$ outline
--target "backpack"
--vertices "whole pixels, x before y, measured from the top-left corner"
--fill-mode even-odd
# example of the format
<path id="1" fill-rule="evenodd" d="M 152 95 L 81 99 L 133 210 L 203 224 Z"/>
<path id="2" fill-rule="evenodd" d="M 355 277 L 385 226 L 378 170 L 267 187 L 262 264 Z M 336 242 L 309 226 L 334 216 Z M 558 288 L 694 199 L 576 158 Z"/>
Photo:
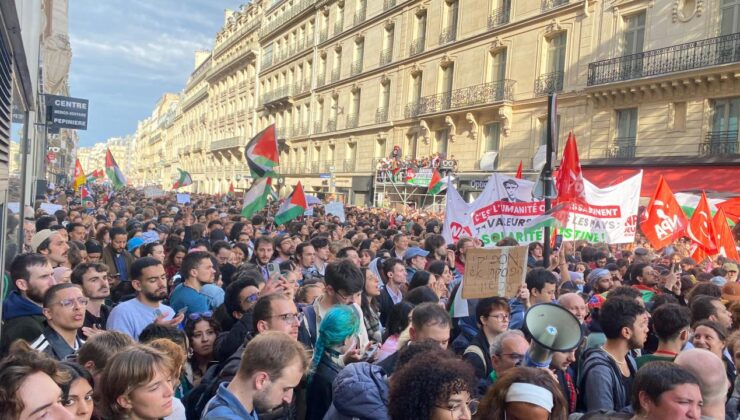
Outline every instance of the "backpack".
<path id="1" fill-rule="evenodd" d="M 465 350 L 463 354 L 463 356 L 467 354 L 472 353 L 476 355 L 480 358 L 483 365 L 485 368 L 487 365 L 485 356 L 482 351 L 481 348 L 476 345 L 469 345 Z"/>

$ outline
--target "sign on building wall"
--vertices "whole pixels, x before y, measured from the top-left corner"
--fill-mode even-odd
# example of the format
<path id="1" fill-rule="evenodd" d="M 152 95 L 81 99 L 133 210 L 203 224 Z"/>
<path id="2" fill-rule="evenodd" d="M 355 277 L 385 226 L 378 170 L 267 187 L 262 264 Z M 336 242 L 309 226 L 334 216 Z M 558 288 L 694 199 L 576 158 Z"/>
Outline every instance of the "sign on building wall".
<path id="1" fill-rule="evenodd" d="M 87 129 L 88 113 L 89 100 L 85 99 L 76 98 L 46 94 L 47 114 L 47 118 L 52 127 L 85 130 Z"/>

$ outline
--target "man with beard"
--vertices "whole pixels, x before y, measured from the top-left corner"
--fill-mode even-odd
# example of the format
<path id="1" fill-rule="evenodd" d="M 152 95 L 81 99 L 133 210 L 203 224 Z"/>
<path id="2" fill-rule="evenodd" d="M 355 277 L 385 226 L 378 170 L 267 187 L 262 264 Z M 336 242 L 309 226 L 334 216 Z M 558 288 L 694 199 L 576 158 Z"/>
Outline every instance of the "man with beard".
<path id="1" fill-rule="evenodd" d="M 3 322 L 2 336 L 0 340 L 0 353 L 5 354 L 10 346 L 15 340 L 20 339 L 30 342 L 39 337 L 43 330 L 44 315 L 42 309 L 44 295 L 48 289 L 56 283 L 53 273 L 53 269 L 45 256 L 34 253 L 25 253 L 15 257 L 10 266 L 9 276 L 14 282 L 17 290 L 11 292 L 4 301 L 2 314 Z"/>
<path id="2" fill-rule="evenodd" d="M 46 229 L 36 233 L 32 238 L 31 242 L 33 251 L 43 255 L 47 257 L 52 268 L 69 265 L 68 256 L 69 246 L 67 241 L 60 231 L 55 231 Z"/>
<path id="3" fill-rule="evenodd" d="M 131 283 L 137 294 L 136 298 L 120 303 L 111 311 L 105 329 L 119 331 L 127 334 L 138 341 L 139 335 L 144 328 L 153 322 L 166 325 L 177 326 L 184 319 L 184 314 L 175 315 L 175 311 L 160 302 L 167 297 L 167 279 L 162 262 L 152 257 L 144 257 L 134 262 L 131 267 Z"/>
<path id="4" fill-rule="evenodd" d="M 111 242 L 103 249 L 102 260 L 109 268 L 108 272 L 110 276 L 117 277 L 119 282 L 127 282 L 132 278 L 131 273 L 131 268 L 134 258 L 126 249 L 127 241 L 127 233 L 123 228 L 115 227 L 110 230 L 110 236 Z"/>
<path id="5" fill-rule="evenodd" d="M 287 233 L 282 235 L 278 235 L 275 240 L 275 248 L 277 252 L 277 256 L 273 262 L 277 263 L 281 263 L 286 261 L 290 261 L 295 251 L 295 246 L 291 237 Z"/>
<path id="6" fill-rule="evenodd" d="M 111 308 L 103 303 L 110 295 L 110 289 L 107 277 L 107 265 L 100 263 L 80 263 L 73 271 L 71 275 L 71 282 L 81 286 L 83 293 L 89 300 L 85 314 L 84 324 L 79 334 L 80 338 L 85 338 L 97 330 L 104 330 Z"/>
<path id="7" fill-rule="evenodd" d="M 659 274 L 651 265 L 644 263 L 638 263 L 632 266 L 630 273 L 633 283 L 633 287 L 637 289 L 641 292 L 643 300 L 646 304 L 650 303 L 655 296 L 660 293 L 657 288 L 659 283 Z"/>
<path id="8" fill-rule="evenodd" d="M 292 337 L 282 332 L 268 331 L 255 336 L 245 348 L 237 376 L 230 382 L 220 384 L 217 393 L 208 403 L 201 418 L 205 420 L 222 419 L 257 419 L 257 412 L 268 412 L 277 407 L 292 401 L 294 391 L 309 368 L 309 360 L 307 352 L 303 346 Z"/>
<path id="9" fill-rule="evenodd" d="M 185 280 L 175 288 L 170 297 L 170 303 L 173 309 L 177 311 L 185 310 L 185 316 L 195 313 L 204 313 L 210 310 L 208 299 L 201 291 L 203 286 L 214 282 L 216 272 L 209 253 L 201 251 L 193 251 L 186 255 L 182 263 L 180 271 Z"/>
<path id="10" fill-rule="evenodd" d="M 63 283 L 52 286 L 44 296 L 43 311 L 46 321 L 46 325 L 41 336 L 36 339 L 31 345 L 32 349 L 45 353 L 54 359 L 62 361 L 77 351 L 83 345 L 83 340 L 77 337 L 79 329 L 83 326 L 88 299 L 84 296 L 80 286 L 72 283 Z"/>
<path id="11" fill-rule="evenodd" d="M 254 244 L 255 249 L 252 258 L 250 262 L 254 264 L 259 268 L 262 275 L 265 280 L 269 280 L 269 274 L 267 270 L 267 264 L 273 260 L 274 248 L 273 240 L 265 236 L 256 237 Z"/>

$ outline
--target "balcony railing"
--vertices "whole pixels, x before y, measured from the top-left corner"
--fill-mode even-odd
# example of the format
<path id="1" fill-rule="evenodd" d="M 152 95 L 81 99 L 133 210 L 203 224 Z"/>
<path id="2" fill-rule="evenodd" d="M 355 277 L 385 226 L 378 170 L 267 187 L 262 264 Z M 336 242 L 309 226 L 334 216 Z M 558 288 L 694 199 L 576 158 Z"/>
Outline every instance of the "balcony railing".
<path id="1" fill-rule="evenodd" d="M 293 95 L 293 86 L 285 86 L 272 90 L 273 91 L 266 92 L 262 95 L 261 102 L 262 104 L 266 104 L 287 98 Z"/>
<path id="2" fill-rule="evenodd" d="M 277 29 L 288 22 L 314 4 L 315 0 L 301 0 L 300 2 L 296 3 L 288 10 L 281 15 L 265 24 L 260 31 L 260 37 L 263 37 Z"/>
<path id="3" fill-rule="evenodd" d="M 392 61 L 392 57 L 393 51 L 392 46 L 381 51 L 380 56 L 380 65 L 382 66 L 387 64 L 391 62 Z"/>
<path id="4" fill-rule="evenodd" d="M 740 154 L 740 149 L 738 139 L 738 131 L 710 131 L 707 134 L 704 142 L 699 145 L 699 156 L 723 156 Z"/>
<path id="5" fill-rule="evenodd" d="M 353 26 L 355 26 L 365 21 L 366 19 L 366 11 L 367 11 L 366 7 L 361 7 L 363 8 L 358 9 L 355 13 L 353 21 Z"/>
<path id="6" fill-rule="evenodd" d="M 569 0 L 542 0 L 541 5 L 541 11 L 544 12 L 565 5 L 569 3 Z"/>
<path id="7" fill-rule="evenodd" d="M 334 82 L 338 81 L 340 78 L 341 70 L 340 68 L 336 68 L 332 70 L 331 81 Z"/>
<path id="8" fill-rule="evenodd" d="M 359 114 L 355 113 L 347 115 L 346 128 L 357 128 L 359 120 Z"/>
<path id="9" fill-rule="evenodd" d="M 563 89 L 564 72 L 554 72 L 545 74 L 536 79 L 535 84 L 534 91 L 535 95 L 540 95 L 540 96 L 562 91 Z"/>
<path id="10" fill-rule="evenodd" d="M 212 141 L 210 145 L 210 151 L 213 151 L 239 147 L 241 142 L 239 137 L 233 137 L 229 138 L 219 140 Z"/>
<path id="11" fill-rule="evenodd" d="M 479 105 L 512 100 L 515 81 L 506 79 L 504 80 L 482 84 L 459 89 L 448 92 L 422 97 L 418 101 L 407 104 L 405 110 L 405 116 L 408 118 L 446 110 L 462 108 L 470 106 Z"/>
<path id="12" fill-rule="evenodd" d="M 326 132 L 331 132 L 336 131 L 336 119 L 330 119 L 327 121 L 327 125 Z"/>
<path id="13" fill-rule="evenodd" d="M 396 0 L 384 0 L 383 7 L 383 11 L 387 10 L 396 6 Z"/>
<path id="14" fill-rule="evenodd" d="M 292 93 L 294 95 L 298 95 L 306 92 L 311 89 L 310 88 L 310 83 L 307 81 L 298 81 L 294 83 Z"/>
<path id="15" fill-rule="evenodd" d="M 456 40 L 456 25 L 452 25 L 448 27 L 443 29 L 439 36 L 439 45 L 443 45 L 447 44 Z"/>
<path id="16" fill-rule="evenodd" d="M 502 7 L 495 10 L 489 15 L 488 20 L 488 29 L 491 30 L 495 28 L 509 23 L 510 19 L 510 5 L 508 6 Z"/>
<path id="17" fill-rule="evenodd" d="M 356 168 L 356 163 L 354 159 L 347 159 L 340 161 L 336 161 L 335 165 L 334 165 L 336 173 L 337 172 L 354 172 Z"/>
<path id="18" fill-rule="evenodd" d="M 636 137 L 619 137 L 614 139 L 613 143 L 609 149 L 607 149 L 607 157 L 611 159 L 630 159 L 635 157 L 637 148 L 636 143 Z"/>
<path id="19" fill-rule="evenodd" d="M 590 86 L 690 70 L 733 63 L 740 62 L 740 33 L 732 34 L 648 51 L 596 62 L 589 64 L 587 84 Z"/>
<path id="20" fill-rule="evenodd" d="M 321 164 L 321 162 L 319 161 L 313 161 L 310 163 L 310 167 L 308 173 L 312 174 L 316 174 L 320 172 Z"/>
<path id="21" fill-rule="evenodd" d="M 354 60 L 351 67 L 351 75 L 355 75 L 361 73 L 362 71 L 363 66 L 363 62 L 362 58 L 357 58 L 359 59 Z"/>
<path id="22" fill-rule="evenodd" d="M 388 121 L 388 109 L 386 108 L 379 108 L 376 110 L 375 121 L 377 123 L 383 123 Z"/>
<path id="23" fill-rule="evenodd" d="M 411 43 L 409 47 L 409 55 L 412 56 L 420 53 L 424 51 L 425 43 L 425 38 L 423 37 L 421 38 L 415 39 L 411 41 Z"/>

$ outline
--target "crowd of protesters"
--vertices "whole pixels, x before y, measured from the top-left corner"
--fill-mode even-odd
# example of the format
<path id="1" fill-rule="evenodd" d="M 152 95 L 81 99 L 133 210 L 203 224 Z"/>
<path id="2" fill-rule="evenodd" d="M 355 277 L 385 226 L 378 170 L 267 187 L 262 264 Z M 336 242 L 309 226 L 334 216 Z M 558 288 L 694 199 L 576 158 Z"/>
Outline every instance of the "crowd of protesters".
<path id="1" fill-rule="evenodd" d="M 542 243 L 529 243 L 526 281 L 515 295 L 464 300 L 460 292 L 467 264 L 466 253 L 482 244 L 467 236 L 449 244 L 440 233 L 442 215 L 347 207 L 345 222 L 314 208 L 314 214 L 276 227 L 269 216 L 275 208 L 246 219 L 236 198 L 191 194 L 192 204 L 177 204 L 174 194 L 150 199 L 139 190 L 125 189 L 95 203 L 60 202 L 56 190 L 43 199 L 63 206 L 53 215 L 30 209 L 9 217 L 9 232 L 23 224 L 25 235 L 20 248 L 6 239 L 7 270 L 4 274 L 0 371 L 0 419 L 391 419 L 395 420 L 500 419 L 737 419 L 740 394 L 735 366 L 740 362 L 740 288 L 737 262 L 718 257 L 697 262 L 689 257 L 689 244 L 681 240 L 664 249 L 654 250 L 640 242 L 619 246 L 566 241 L 545 262 Z M 532 340 L 523 316 L 532 305 L 554 302 L 576 316 L 584 338 L 574 350 L 552 353 L 549 369 L 526 366 Z M 518 246 L 513 238 L 505 238 L 495 246 Z"/>

